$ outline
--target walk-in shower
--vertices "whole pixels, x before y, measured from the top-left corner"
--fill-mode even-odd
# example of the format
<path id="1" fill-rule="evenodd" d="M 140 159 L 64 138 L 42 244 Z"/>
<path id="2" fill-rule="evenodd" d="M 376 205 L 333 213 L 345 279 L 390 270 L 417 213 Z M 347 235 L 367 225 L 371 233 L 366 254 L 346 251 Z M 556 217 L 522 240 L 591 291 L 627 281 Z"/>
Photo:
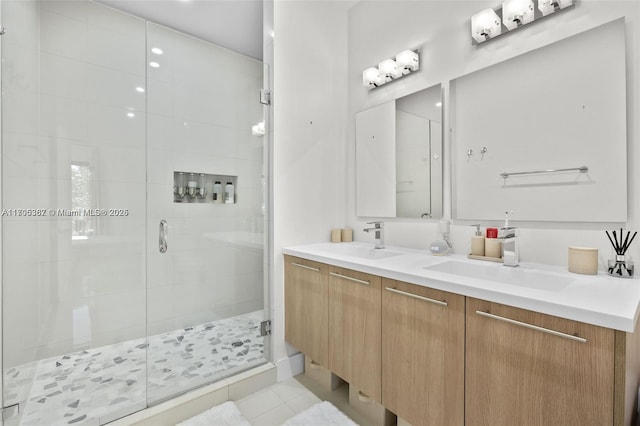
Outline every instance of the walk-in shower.
<path id="1" fill-rule="evenodd" d="M 251 127 L 263 120 L 264 108 L 257 100 L 263 84 L 263 64 L 257 60 L 87 0 L 0 0 L 2 25 L 7 28 L 2 41 L 2 341 L 4 425 L 103 424 L 176 395 L 266 362 L 268 351 L 260 330 L 267 311 L 265 178 L 266 148 L 262 137 L 252 135 Z M 205 199 L 215 194 L 216 176 L 233 187 L 231 202 L 220 203 Z M 185 174 L 186 189 L 175 188 L 179 172 Z M 189 189 L 198 178 L 199 192 Z M 181 191 L 187 199 L 174 195 Z"/>

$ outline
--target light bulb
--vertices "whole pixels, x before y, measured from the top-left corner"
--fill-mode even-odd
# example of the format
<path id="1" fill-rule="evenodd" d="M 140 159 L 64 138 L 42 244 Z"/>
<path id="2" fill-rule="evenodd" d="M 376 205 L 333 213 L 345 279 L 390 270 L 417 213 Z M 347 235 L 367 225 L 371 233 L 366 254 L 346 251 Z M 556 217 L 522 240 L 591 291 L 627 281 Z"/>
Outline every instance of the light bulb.
<path id="1" fill-rule="evenodd" d="M 393 78 L 397 78 L 402 76 L 402 70 L 399 70 L 397 66 L 396 61 L 392 59 L 387 59 L 379 63 L 378 67 L 381 74 L 389 79 Z"/>
<path id="2" fill-rule="evenodd" d="M 500 18 L 493 9 L 486 9 L 472 16 L 471 20 L 472 32 L 472 36 L 476 42 L 480 43 L 501 34 L 501 22 Z"/>
<path id="3" fill-rule="evenodd" d="M 544 16 L 546 16 L 554 12 L 559 9 L 563 9 L 574 4 L 574 0 L 538 0 L 538 8 Z"/>
<path id="4" fill-rule="evenodd" d="M 414 71 L 418 70 L 419 66 L 419 55 L 415 52 L 410 50 L 406 50 L 401 52 L 396 55 L 396 63 L 398 68 L 403 69 L 409 71 Z"/>
<path id="5" fill-rule="evenodd" d="M 534 6 L 532 0 L 507 0 L 503 2 L 503 9 L 502 7 L 504 25 L 510 30 L 512 30 L 518 27 L 532 22 L 534 18 Z"/>
<path id="6" fill-rule="evenodd" d="M 363 85 L 367 87 L 373 87 L 377 86 L 380 79 L 380 74 L 378 68 L 372 67 L 363 71 Z"/>

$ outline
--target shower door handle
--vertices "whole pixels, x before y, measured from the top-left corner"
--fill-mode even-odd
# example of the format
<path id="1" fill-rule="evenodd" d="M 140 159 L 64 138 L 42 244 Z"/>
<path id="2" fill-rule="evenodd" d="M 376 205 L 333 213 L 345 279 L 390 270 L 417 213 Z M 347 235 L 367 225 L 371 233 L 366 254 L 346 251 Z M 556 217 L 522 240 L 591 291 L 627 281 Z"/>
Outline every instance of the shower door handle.
<path id="1" fill-rule="evenodd" d="M 160 221 L 159 230 L 159 249 L 160 253 L 164 253 L 167 251 L 168 247 L 167 240 L 168 228 L 168 224 L 166 220 L 162 220 Z"/>

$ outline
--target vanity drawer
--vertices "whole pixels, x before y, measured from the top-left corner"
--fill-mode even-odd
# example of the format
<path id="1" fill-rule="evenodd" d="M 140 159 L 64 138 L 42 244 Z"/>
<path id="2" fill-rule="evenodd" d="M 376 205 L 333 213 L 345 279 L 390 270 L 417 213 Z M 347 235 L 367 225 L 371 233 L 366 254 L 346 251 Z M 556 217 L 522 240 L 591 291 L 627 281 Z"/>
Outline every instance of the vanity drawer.
<path id="1" fill-rule="evenodd" d="M 415 425 L 464 425 L 464 359 L 465 297 L 408 283 L 382 278 L 382 379 L 383 405 L 409 423 Z"/>
<path id="2" fill-rule="evenodd" d="M 331 266 L 329 270 L 329 369 L 376 402 L 381 402 L 381 277 L 338 267 Z"/>
<path id="3" fill-rule="evenodd" d="M 310 358 L 316 363 L 326 367 L 328 362 L 328 265 L 299 258 L 285 255 L 285 340 Z"/>
<path id="4" fill-rule="evenodd" d="M 466 322 L 466 425 L 508 424 L 529 425 L 612 425 L 614 396 L 614 331 L 604 328 L 467 297 Z"/>

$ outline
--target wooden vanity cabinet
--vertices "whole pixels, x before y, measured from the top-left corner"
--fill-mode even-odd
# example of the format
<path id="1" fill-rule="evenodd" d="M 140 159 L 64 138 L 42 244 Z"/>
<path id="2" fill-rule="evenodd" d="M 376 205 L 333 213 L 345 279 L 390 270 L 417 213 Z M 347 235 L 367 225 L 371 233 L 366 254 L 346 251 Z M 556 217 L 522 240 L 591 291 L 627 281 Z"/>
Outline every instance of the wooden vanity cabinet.
<path id="1" fill-rule="evenodd" d="M 382 405 L 412 425 L 464 425 L 464 356 L 465 334 L 465 297 L 446 292 L 383 278 L 382 283 Z"/>
<path id="2" fill-rule="evenodd" d="M 328 265 L 291 256 L 285 255 L 285 340 L 317 363 L 326 367 L 328 363 Z"/>
<path id="3" fill-rule="evenodd" d="M 614 330 L 475 299 L 467 297 L 466 328 L 466 425 L 561 425 L 566 426 L 605 425 L 614 423 Z"/>
<path id="4" fill-rule="evenodd" d="M 285 255 L 285 340 L 375 401 L 413 425 L 554 426 L 612 425 L 617 426 L 637 425 L 638 419 L 638 390 L 640 386 L 640 331 L 629 333 L 463 296 Z"/>
<path id="5" fill-rule="evenodd" d="M 329 271 L 329 359 L 328 368 L 333 372 L 376 402 L 381 402 L 381 277 L 338 267 L 330 266 Z"/>

